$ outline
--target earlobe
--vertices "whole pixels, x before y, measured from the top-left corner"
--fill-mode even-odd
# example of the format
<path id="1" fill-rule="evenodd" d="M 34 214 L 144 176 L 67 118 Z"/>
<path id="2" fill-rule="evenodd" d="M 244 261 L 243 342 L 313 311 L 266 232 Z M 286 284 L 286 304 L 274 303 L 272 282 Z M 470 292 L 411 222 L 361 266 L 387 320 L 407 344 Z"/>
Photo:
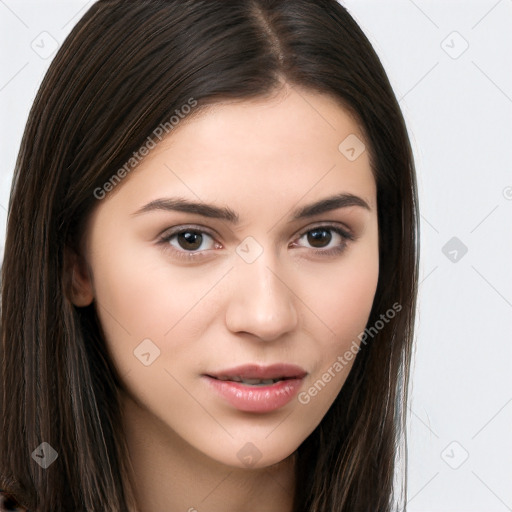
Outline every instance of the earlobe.
<path id="1" fill-rule="evenodd" d="M 84 258 L 79 255 L 70 248 L 66 248 L 66 276 L 67 284 L 66 288 L 69 299 L 76 307 L 85 307 L 90 305 L 94 299 L 92 283 Z"/>

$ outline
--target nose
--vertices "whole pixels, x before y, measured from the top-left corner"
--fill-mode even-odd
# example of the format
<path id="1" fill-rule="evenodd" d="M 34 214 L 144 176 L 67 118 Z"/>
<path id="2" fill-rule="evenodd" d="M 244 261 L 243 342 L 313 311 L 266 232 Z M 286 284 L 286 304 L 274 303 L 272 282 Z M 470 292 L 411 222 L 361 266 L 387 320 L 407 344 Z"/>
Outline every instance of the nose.
<path id="1" fill-rule="evenodd" d="M 285 277 L 275 270 L 275 265 L 270 266 L 270 259 L 264 258 L 264 253 L 257 260 L 249 264 L 241 260 L 237 262 L 236 268 L 232 272 L 232 286 L 226 313 L 226 325 L 231 332 L 238 333 L 248 333 L 263 341 L 273 341 L 294 330 L 297 325 L 298 317 L 295 305 L 296 300 L 291 283 L 288 283 Z"/>

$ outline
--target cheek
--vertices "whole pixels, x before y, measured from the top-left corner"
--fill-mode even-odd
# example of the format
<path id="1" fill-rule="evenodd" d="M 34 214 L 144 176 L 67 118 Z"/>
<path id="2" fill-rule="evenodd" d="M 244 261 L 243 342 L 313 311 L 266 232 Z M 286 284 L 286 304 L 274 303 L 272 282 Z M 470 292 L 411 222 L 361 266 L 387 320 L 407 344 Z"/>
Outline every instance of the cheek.
<path id="1" fill-rule="evenodd" d="M 200 331 L 207 318 L 195 315 L 198 305 L 210 286 L 210 281 L 216 276 L 208 275 L 200 275 L 196 272 L 169 264 L 157 249 L 149 250 L 145 247 L 138 248 L 136 244 L 127 244 L 123 251 L 123 241 L 118 239 L 115 253 L 108 246 L 93 255 L 93 261 L 96 305 L 99 318 L 108 344 L 118 365 L 124 369 L 140 366 L 140 362 L 134 356 L 134 352 L 143 340 L 150 339 L 163 354 L 172 340 L 172 349 L 175 353 L 190 346 L 190 340 Z M 175 332 L 180 332 L 180 336 L 176 338 Z M 116 253 L 123 257 L 113 257 Z M 192 314 L 194 322 L 189 321 Z"/>
<path id="2" fill-rule="evenodd" d="M 309 408 L 312 425 L 320 421 L 340 391 L 354 363 L 360 344 L 360 336 L 366 327 L 373 303 L 377 286 L 379 270 L 378 245 L 375 239 L 370 243 L 360 246 L 333 268 L 317 273 L 314 286 L 309 285 L 307 289 L 307 303 L 316 306 L 311 308 L 317 317 L 310 316 L 311 321 L 307 323 L 307 329 L 316 343 L 315 351 L 319 358 L 305 385 L 305 390 L 299 397 L 299 402 Z"/>
<path id="3" fill-rule="evenodd" d="M 378 278 L 378 267 L 359 264 L 331 278 L 330 284 L 323 296 L 323 309 L 326 323 L 337 336 L 345 339 L 348 334 L 353 335 L 355 331 L 359 332 L 363 330 L 367 322 L 373 302 Z"/>
<path id="4" fill-rule="evenodd" d="M 105 257 L 98 268 L 96 289 L 98 316 L 104 331 L 108 351 L 131 397 L 158 416 L 164 418 L 166 423 L 174 425 L 176 421 L 168 412 L 172 410 L 190 411 L 199 416 L 204 413 L 183 389 L 181 383 L 187 382 L 188 373 L 197 373 L 195 369 L 199 363 L 197 343 L 209 319 L 201 299 L 209 288 L 210 277 L 191 277 L 195 274 L 167 264 L 164 258 L 150 258 L 132 248 L 129 257 L 116 261 Z"/>
<path id="5" fill-rule="evenodd" d="M 325 348 L 331 347 L 338 348 L 342 347 L 363 331 L 368 320 L 373 303 L 379 276 L 379 259 L 377 231 L 374 236 L 367 238 L 364 243 L 354 244 L 349 252 L 337 262 L 316 270 L 314 278 L 303 283 L 302 296 L 307 297 L 307 304 L 312 304 L 311 308 L 323 325 L 318 332 L 319 342 L 323 344 Z"/>

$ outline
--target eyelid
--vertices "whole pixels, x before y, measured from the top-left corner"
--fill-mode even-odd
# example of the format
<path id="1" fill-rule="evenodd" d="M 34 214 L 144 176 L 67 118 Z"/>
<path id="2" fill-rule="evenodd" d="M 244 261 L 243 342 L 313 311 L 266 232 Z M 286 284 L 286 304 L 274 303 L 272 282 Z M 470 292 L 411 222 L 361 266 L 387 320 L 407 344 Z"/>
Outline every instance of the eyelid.
<path id="1" fill-rule="evenodd" d="M 210 228 L 204 226 L 193 224 L 181 224 L 166 229 L 159 234 L 157 238 L 160 240 L 165 237 L 166 238 L 174 235 L 188 230 L 192 231 L 196 231 L 207 234 L 213 238 L 220 236 L 215 231 Z"/>
<path id="2" fill-rule="evenodd" d="M 340 233 L 344 237 L 352 241 L 357 238 L 351 229 L 342 224 L 330 222 L 317 222 L 310 226 L 309 226 L 303 230 L 297 235 L 299 238 L 303 236 L 309 232 L 314 230 L 318 228 L 325 228 L 333 230 Z"/>
<path id="3" fill-rule="evenodd" d="M 315 256 L 328 258 L 329 257 L 338 257 L 344 254 L 349 244 L 357 239 L 356 235 L 349 229 L 343 228 L 336 224 L 327 222 L 321 223 L 321 221 L 318 225 L 309 227 L 302 231 L 300 235 L 294 239 L 293 245 L 308 251 L 308 252 Z M 309 248 L 298 245 L 295 240 L 302 238 L 310 232 L 320 228 L 334 232 L 340 236 L 342 240 L 341 244 L 335 246 L 330 248 Z"/>
<path id="4" fill-rule="evenodd" d="M 201 234 L 205 234 L 209 236 L 217 243 L 215 239 L 219 236 L 210 229 L 203 226 L 191 224 L 182 224 L 171 228 L 169 228 L 163 231 L 157 238 L 157 245 L 164 245 L 164 250 L 172 252 L 176 257 L 192 261 L 203 257 L 205 251 L 192 251 L 178 250 L 170 245 L 169 240 L 176 235 L 184 232 L 191 231 L 198 232 Z"/>

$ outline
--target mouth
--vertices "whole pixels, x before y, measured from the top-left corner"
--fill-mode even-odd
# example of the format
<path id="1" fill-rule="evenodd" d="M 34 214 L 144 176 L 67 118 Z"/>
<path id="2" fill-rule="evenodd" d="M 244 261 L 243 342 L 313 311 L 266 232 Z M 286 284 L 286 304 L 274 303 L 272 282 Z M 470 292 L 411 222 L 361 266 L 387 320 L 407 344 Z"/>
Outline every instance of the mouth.
<path id="1" fill-rule="evenodd" d="M 270 379 L 257 379 L 243 378 L 240 376 L 226 376 L 218 377 L 207 375 L 216 380 L 223 381 L 227 381 L 240 383 L 249 386 L 268 386 L 285 380 L 289 380 L 295 377 L 281 377 Z"/>
<path id="2" fill-rule="evenodd" d="M 236 382 L 251 386 L 267 386 L 282 381 L 304 378 L 307 374 L 305 370 L 299 366 L 285 363 L 281 363 L 268 366 L 262 366 L 255 364 L 245 365 L 230 369 L 223 370 L 219 372 L 211 373 L 205 375 L 216 380 Z"/>
<path id="3" fill-rule="evenodd" d="M 298 366 L 289 364 L 278 364 L 265 367 L 252 364 L 221 371 L 204 374 L 202 376 L 217 395 L 221 397 L 232 406 L 241 411 L 261 413 L 274 411 L 288 404 L 298 392 L 307 374 L 305 370 Z"/>

